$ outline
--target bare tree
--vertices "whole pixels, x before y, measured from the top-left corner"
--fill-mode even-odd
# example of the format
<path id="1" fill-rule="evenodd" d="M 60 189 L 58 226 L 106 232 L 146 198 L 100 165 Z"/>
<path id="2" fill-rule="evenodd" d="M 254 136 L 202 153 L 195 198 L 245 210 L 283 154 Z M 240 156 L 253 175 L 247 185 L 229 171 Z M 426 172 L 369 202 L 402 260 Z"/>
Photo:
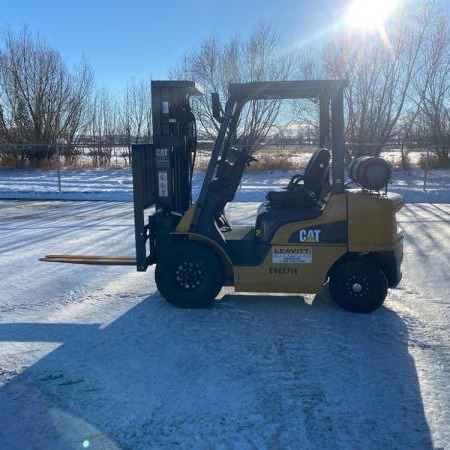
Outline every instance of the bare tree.
<path id="1" fill-rule="evenodd" d="M 433 147 L 439 166 L 448 167 L 450 163 L 450 34 L 449 20 L 447 16 L 441 14 L 436 16 L 434 25 L 427 36 L 421 62 L 421 70 L 414 83 L 417 111 L 416 130 L 421 127 L 421 134 Z"/>
<path id="2" fill-rule="evenodd" d="M 328 45 L 323 55 L 323 68 L 325 76 L 349 79 L 349 87 L 346 93 L 346 102 L 348 118 L 347 141 L 353 145 L 352 154 L 356 156 L 363 154 L 378 155 L 385 143 L 389 140 L 398 121 L 407 104 L 413 81 L 417 75 L 420 65 L 420 55 L 424 48 L 425 37 L 430 25 L 433 12 L 429 4 L 421 13 L 414 16 L 410 14 L 400 22 L 394 22 L 386 27 L 385 33 L 375 34 L 348 32 L 334 37 L 334 41 Z"/>
<path id="3" fill-rule="evenodd" d="M 234 38 L 223 44 L 216 36 L 209 36 L 201 45 L 199 49 L 186 55 L 180 65 L 171 72 L 172 78 L 189 79 L 196 81 L 205 89 L 205 96 L 194 99 L 193 106 L 195 114 L 199 123 L 199 129 L 210 138 L 214 138 L 218 130 L 218 125 L 213 117 L 209 94 L 216 91 L 224 103 L 228 94 L 228 87 L 229 83 L 278 80 L 285 80 L 289 78 L 292 65 L 291 55 L 283 51 L 281 37 L 269 25 L 260 21 L 247 40 Z M 239 134 L 236 144 L 254 145 L 265 137 L 274 123 L 280 110 L 280 101 L 250 101 L 243 110 L 238 128 Z"/>
<path id="4" fill-rule="evenodd" d="M 73 73 L 69 72 L 63 63 L 59 54 L 48 46 L 40 37 L 33 37 L 26 28 L 16 34 L 9 30 L 5 34 L 0 54 L 0 141 L 18 144 L 30 143 L 39 144 L 37 151 L 26 153 L 26 158 L 37 162 L 52 156 L 55 143 L 61 139 L 71 141 L 82 125 L 84 108 L 89 98 L 92 81 L 92 74 L 86 62 L 82 61 Z"/>
<path id="5" fill-rule="evenodd" d="M 150 82 L 130 80 L 127 85 L 122 100 L 120 126 L 126 139 L 127 151 L 125 158 L 129 164 L 131 161 L 131 143 L 150 142 L 151 136 L 151 107 Z"/>
<path id="6" fill-rule="evenodd" d="M 93 97 L 92 102 L 90 124 L 88 131 L 92 141 L 92 148 L 91 155 L 93 163 L 98 166 L 106 166 L 110 164 L 113 150 L 115 146 L 115 141 L 119 124 L 119 116 L 118 105 L 114 97 L 105 89 L 101 89 L 96 91 Z"/>

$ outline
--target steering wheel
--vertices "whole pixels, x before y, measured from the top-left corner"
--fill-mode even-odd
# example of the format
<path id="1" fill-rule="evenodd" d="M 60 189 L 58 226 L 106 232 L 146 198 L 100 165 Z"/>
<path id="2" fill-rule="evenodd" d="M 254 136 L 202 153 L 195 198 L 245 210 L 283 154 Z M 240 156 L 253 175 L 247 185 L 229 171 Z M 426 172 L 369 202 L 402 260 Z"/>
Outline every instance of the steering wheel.
<path id="1" fill-rule="evenodd" d="M 301 174 L 295 174 L 291 179 L 286 189 L 289 191 L 295 190 L 298 186 L 300 186 L 302 181 L 304 180 L 304 176 Z"/>

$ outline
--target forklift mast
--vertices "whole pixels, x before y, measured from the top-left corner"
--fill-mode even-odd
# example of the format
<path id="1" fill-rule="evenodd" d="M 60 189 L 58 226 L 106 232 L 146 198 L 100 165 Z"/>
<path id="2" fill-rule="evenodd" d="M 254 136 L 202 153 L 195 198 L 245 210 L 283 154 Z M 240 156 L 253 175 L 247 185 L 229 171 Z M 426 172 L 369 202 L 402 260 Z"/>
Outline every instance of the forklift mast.
<path id="1" fill-rule="evenodd" d="M 136 247 L 137 264 L 138 270 L 144 270 L 151 262 L 146 251 L 147 242 L 151 237 L 149 233 L 149 225 L 145 224 L 144 210 L 154 207 L 163 214 L 171 214 L 175 213 L 181 215 L 188 209 L 192 202 L 192 177 L 197 145 L 195 119 L 190 106 L 190 97 L 204 94 L 201 88 L 192 81 L 152 81 L 151 86 L 152 102 L 153 144 L 133 144 L 132 151 L 133 184 L 134 200 Z"/>

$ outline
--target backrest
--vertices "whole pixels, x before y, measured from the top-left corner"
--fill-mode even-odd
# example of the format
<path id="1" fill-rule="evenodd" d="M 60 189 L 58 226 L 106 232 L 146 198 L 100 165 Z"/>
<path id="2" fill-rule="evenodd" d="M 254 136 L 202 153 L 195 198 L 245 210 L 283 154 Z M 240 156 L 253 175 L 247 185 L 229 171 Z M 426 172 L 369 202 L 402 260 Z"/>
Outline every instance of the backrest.
<path id="1" fill-rule="evenodd" d="M 315 151 L 308 162 L 304 174 L 304 185 L 315 193 L 318 198 L 320 198 L 325 187 L 326 183 L 326 176 L 330 165 L 331 153 L 328 149 L 322 148 Z"/>

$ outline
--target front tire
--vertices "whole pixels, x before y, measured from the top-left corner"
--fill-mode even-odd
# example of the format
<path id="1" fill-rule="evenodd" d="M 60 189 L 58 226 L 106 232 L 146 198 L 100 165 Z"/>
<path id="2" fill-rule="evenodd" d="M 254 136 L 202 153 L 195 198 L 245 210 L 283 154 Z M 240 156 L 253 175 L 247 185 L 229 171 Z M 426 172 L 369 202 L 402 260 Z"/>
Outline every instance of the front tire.
<path id="1" fill-rule="evenodd" d="M 374 265 L 364 261 L 349 261 L 339 265 L 332 271 L 329 281 L 329 289 L 332 297 L 336 304 L 347 311 L 358 313 L 370 313 L 374 311 L 382 305 L 387 295 L 388 287 L 387 279 L 383 271 Z"/>
<path id="2" fill-rule="evenodd" d="M 162 296 L 173 305 L 182 308 L 204 308 L 210 306 L 216 296 L 222 288 L 224 276 L 220 260 L 214 251 L 204 245 L 193 242 L 183 242 L 172 247 L 170 253 L 157 263 L 155 271 L 155 279 L 157 287 Z"/>

